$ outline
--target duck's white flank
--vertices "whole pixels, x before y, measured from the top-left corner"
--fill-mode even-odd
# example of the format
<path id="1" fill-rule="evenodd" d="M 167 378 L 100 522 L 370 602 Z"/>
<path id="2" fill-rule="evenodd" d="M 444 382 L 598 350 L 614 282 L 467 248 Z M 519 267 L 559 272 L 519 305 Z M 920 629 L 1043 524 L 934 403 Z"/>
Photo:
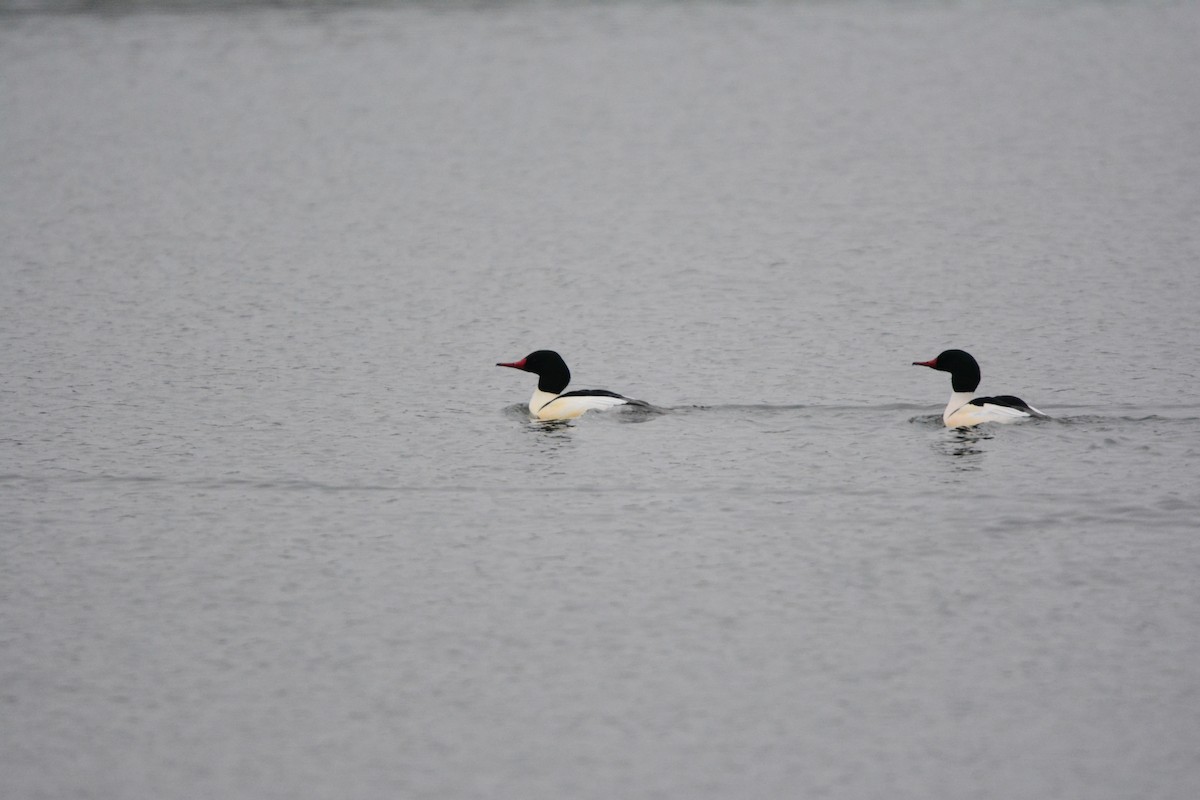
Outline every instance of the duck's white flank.
<path id="1" fill-rule="evenodd" d="M 1034 416 L 1018 408 L 987 403 L 980 405 L 974 405 L 969 402 L 976 397 L 976 392 L 953 392 L 943 415 L 944 424 L 948 427 L 969 427 L 987 422 L 1008 423 Z M 1031 407 L 1034 412 L 1041 414 Z"/>
<path id="2" fill-rule="evenodd" d="M 530 415 L 539 420 L 563 420 L 576 418 L 590 410 L 604 410 L 629 403 L 628 399 L 603 395 L 573 395 L 563 396 L 535 389 L 529 404 Z"/>

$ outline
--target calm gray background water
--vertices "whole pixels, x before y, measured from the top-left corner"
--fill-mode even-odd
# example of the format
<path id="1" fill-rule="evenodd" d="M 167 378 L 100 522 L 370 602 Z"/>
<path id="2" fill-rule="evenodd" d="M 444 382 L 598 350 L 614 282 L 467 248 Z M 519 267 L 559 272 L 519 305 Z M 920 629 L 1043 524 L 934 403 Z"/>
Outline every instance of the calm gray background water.
<path id="1" fill-rule="evenodd" d="M 1200 790 L 1200 399 L 1200 5 L 1193 3 L 519 3 L 142 12 L 146 4 L 99 4 L 114 14 L 5 13 L 0 20 L 0 793 L 4 798 L 1194 798 Z M 655 416 L 594 416 L 549 429 L 523 419 L 532 376 L 493 367 L 541 347 L 561 350 L 582 386 L 616 389 L 668 409 Z M 909 366 L 956 345 L 980 357 L 986 392 L 1021 394 L 1055 419 L 963 435 L 940 427 L 948 376 Z"/>

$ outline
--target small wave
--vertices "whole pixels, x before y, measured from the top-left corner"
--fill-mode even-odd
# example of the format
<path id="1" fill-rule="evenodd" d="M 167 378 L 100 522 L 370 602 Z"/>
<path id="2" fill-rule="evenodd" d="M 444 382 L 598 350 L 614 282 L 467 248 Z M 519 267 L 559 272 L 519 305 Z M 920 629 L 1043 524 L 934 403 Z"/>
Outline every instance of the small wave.
<path id="1" fill-rule="evenodd" d="M 1054 421 L 1068 425 L 1097 425 L 1128 424 L 1195 423 L 1200 422 L 1200 416 L 1175 417 L 1158 414 L 1148 414 L 1146 415 L 1085 415 L 1067 416 L 1054 418 Z"/>
<path id="2" fill-rule="evenodd" d="M 1088 414 L 1079 415 L 1044 416 L 1018 420 L 1014 423 L 982 423 L 992 428 L 1005 427 L 1015 424 L 1020 426 L 1041 425 L 1057 425 L 1078 427 L 1099 426 L 1119 426 L 1176 424 L 1191 424 L 1200 423 L 1200 416 L 1177 417 L 1154 414 L 1140 416 Z M 943 427 L 941 414 L 911 416 L 908 421 L 913 424 Z"/>
<path id="3" fill-rule="evenodd" d="M 309 11 L 333 10 L 384 5 L 382 0 L 293 0 L 1 0 L 0 13 L 29 15 L 48 14 L 124 14 L 156 12 L 195 13 L 230 12 L 259 8 L 291 8 Z"/>
<path id="4" fill-rule="evenodd" d="M 670 413 L 670 409 L 655 406 L 648 403 L 640 403 L 617 407 L 613 410 L 617 413 L 607 415 L 608 418 L 624 424 L 643 423 Z"/>
<path id="5" fill-rule="evenodd" d="M 514 404 L 504 407 L 503 412 L 504 416 L 519 419 L 529 420 L 529 413 L 526 405 Z"/>
<path id="6" fill-rule="evenodd" d="M 547 494 L 644 495 L 663 495 L 690 496 L 717 492 L 781 498 L 820 496 L 825 490 L 818 487 L 773 488 L 758 486 L 728 486 L 723 484 L 670 486 L 621 483 L 611 485 L 569 484 L 522 485 L 507 483 L 462 484 L 362 483 L 336 483 L 301 478 L 207 477 L 173 479 L 161 476 L 96 474 L 64 476 L 9 475 L 9 479 L 36 485 L 73 484 L 92 484 L 105 491 L 136 486 L 163 491 L 171 490 L 252 493 L 259 491 L 293 493 L 325 493 L 330 494 L 363 493 L 406 496 L 421 495 L 463 495 L 504 493 L 543 496 Z M 866 497 L 875 495 L 874 490 L 846 488 L 841 493 Z"/>
<path id="7" fill-rule="evenodd" d="M 907 420 L 910 424 L 943 428 L 941 412 L 932 412 L 928 404 L 904 403 L 890 403 L 869 405 L 737 403 L 727 404 L 688 404 L 673 406 L 658 406 L 646 403 L 622 406 L 600 413 L 582 415 L 586 419 L 602 418 L 621 423 L 640 423 L 666 415 L 734 415 L 740 417 L 761 417 L 786 415 L 809 416 L 816 414 L 853 418 L 868 415 L 878 416 L 909 413 Z M 1020 421 L 1020 425 L 1051 424 L 1072 426 L 1150 424 L 1194 424 L 1200 422 L 1200 413 L 1176 416 L 1165 412 L 1174 411 L 1199 412 L 1197 406 L 1185 405 L 1164 407 L 1153 412 L 1137 413 L 1133 407 L 1118 407 L 1108 414 L 1099 406 L 1056 406 L 1055 413 Z M 503 415 L 530 422 L 527 406 L 514 404 L 503 408 Z M 1096 409 L 1097 413 L 1071 414 L 1060 411 Z M 910 414 L 915 411 L 927 413 Z M 550 424 L 544 420 L 540 425 Z"/>
<path id="8" fill-rule="evenodd" d="M 75 474 L 47 475 L 14 475 L 0 475 L 0 480 L 7 482 L 23 482 L 35 484 L 103 484 L 116 486 L 121 485 L 158 485 L 172 487 L 215 490 L 235 488 L 270 489 L 274 490 L 339 492 L 348 491 L 385 491 L 392 492 L 415 491 L 436 491 L 438 487 L 411 487 L 399 485 L 368 484 L 362 483 L 338 484 L 299 478 L 277 479 L 228 477 L 172 478 L 151 475 Z"/>

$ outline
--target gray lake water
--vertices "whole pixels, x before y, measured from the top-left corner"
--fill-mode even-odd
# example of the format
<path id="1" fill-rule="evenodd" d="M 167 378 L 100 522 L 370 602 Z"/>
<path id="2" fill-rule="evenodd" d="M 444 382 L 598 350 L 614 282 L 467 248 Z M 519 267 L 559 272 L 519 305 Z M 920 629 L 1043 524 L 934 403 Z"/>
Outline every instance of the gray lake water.
<path id="1" fill-rule="evenodd" d="M 1200 783 L 1200 3 L 1147 3 L 516 3 L 286 8 L 8 2 L 0 16 L 0 790 L 3 798 L 1196 798 Z M 493 366 L 542 347 L 562 351 L 580 387 L 610 388 L 654 403 L 664 413 L 588 415 L 568 425 L 536 426 L 524 416 L 534 377 Z M 983 364 L 983 392 L 1020 394 L 1054 419 L 965 433 L 941 427 L 949 377 L 910 365 L 951 346 L 971 350 Z"/>

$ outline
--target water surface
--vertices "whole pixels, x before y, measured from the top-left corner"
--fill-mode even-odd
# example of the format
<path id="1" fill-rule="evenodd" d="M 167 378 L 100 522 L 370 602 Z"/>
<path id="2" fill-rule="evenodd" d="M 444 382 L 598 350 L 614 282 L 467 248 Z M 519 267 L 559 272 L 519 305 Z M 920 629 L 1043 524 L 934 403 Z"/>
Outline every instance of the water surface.
<path id="1" fill-rule="evenodd" d="M 1194 4 L 550 3 L 222 11 L 194 5 L 183 15 L 118 4 L 118 15 L 11 13 L 0 18 L 0 788 L 5 797 L 449 798 L 1001 797 L 1192 798 L 1200 781 L 1198 542 L 1200 215 L 1200 7 Z M 532 425 L 521 415 L 533 378 L 492 366 L 541 347 L 562 351 L 580 387 L 616 389 L 666 409 L 666 414 L 587 416 L 569 425 Z M 909 366 L 950 346 L 980 358 L 986 392 L 1020 394 L 1054 419 L 966 433 L 940 426 L 948 376 Z"/>

